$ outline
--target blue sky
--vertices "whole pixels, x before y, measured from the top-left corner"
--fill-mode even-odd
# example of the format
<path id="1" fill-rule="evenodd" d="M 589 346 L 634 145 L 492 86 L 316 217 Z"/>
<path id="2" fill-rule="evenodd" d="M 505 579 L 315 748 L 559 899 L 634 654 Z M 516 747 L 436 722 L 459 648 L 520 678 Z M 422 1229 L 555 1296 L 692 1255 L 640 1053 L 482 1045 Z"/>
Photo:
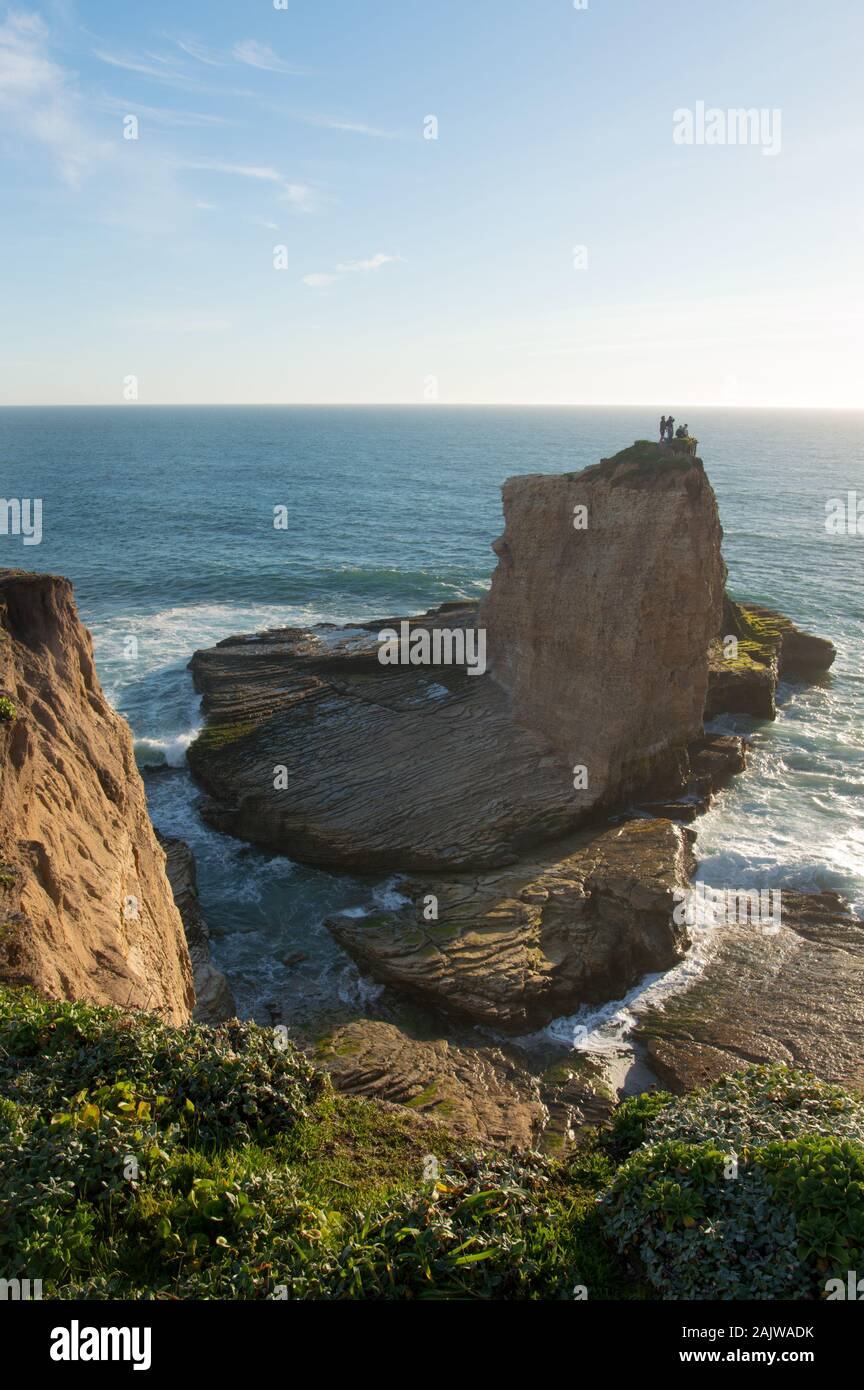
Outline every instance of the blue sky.
<path id="1" fill-rule="evenodd" d="M 0 404 L 119 403 L 131 375 L 141 402 L 652 403 L 861 407 L 864 116 L 859 95 L 864 12 L 858 0 L 789 5 L 788 0 L 591 0 L 580 10 L 569 0 L 290 0 L 189 0 L 139 5 L 56 0 L 0 10 L 0 174 L 3 190 Z M 701 104 L 722 112 L 747 107 L 779 114 L 778 144 L 676 144 L 675 113 Z M 129 115 L 138 121 L 138 140 L 123 139 Z M 429 115 L 437 118 L 437 140 L 423 138 Z"/>

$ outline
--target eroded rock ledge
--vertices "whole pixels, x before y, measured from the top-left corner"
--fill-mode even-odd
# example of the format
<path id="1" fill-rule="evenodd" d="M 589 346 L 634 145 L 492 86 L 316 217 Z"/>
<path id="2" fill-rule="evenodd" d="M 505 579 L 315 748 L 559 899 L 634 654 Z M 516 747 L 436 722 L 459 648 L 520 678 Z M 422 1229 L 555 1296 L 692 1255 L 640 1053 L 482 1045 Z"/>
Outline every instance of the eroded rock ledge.
<path id="1" fill-rule="evenodd" d="M 709 684 L 705 715 L 707 720 L 723 713 L 743 713 L 758 719 L 773 720 L 776 716 L 775 696 L 780 679 L 814 681 L 830 669 L 836 656 L 836 649 L 830 641 L 800 630 L 787 618 L 763 606 L 737 603 L 727 596 L 724 606 L 722 629 L 709 648 Z"/>
<path id="2" fill-rule="evenodd" d="M 752 924 L 726 924 L 718 929 L 717 950 L 697 982 L 642 1020 L 634 1036 L 653 1072 L 665 1087 L 680 1093 L 752 1062 L 782 1062 L 814 1071 L 819 1077 L 861 1090 L 864 1084 L 861 1038 L 864 1033 L 864 924 L 835 892 L 807 893 L 782 890 L 781 928 L 776 935 L 767 936 Z"/>
<path id="3" fill-rule="evenodd" d="M 366 974 L 448 1012 L 508 1033 L 526 1033 L 587 1004 L 618 998 L 647 973 L 672 967 L 690 945 L 686 927 L 674 923 L 674 892 L 686 890 L 692 865 L 691 833 L 667 820 L 637 819 L 596 834 L 584 834 L 520 865 L 476 876 L 442 876 L 398 885 L 408 901 L 400 910 L 329 918 L 327 928 Z M 427 920 L 429 897 L 435 904 L 436 920 Z"/>

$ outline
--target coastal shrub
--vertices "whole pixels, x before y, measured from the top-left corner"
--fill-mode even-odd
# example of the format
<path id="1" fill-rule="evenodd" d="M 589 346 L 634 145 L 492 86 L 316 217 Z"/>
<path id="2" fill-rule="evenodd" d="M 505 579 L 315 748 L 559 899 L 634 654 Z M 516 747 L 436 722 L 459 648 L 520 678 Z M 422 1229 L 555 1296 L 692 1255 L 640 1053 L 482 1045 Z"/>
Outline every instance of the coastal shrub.
<path id="1" fill-rule="evenodd" d="M 709 1136 L 726 1151 L 814 1134 L 864 1141 L 864 1103 L 838 1086 L 823 1082 L 810 1074 L 781 1065 L 762 1064 L 733 1073 L 658 1108 L 646 1125 L 644 1142 L 655 1143 L 672 1138 L 699 1144 Z"/>
<path id="2" fill-rule="evenodd" d="M 619 1160 L 625 1158 L 644 1142 L 648 1126 L 660 1112 L 674 1102 L 674 1097 L 669 1092 L 651 1091 L 624 1100 L 614 1111 L 610 1128 L 601 1138 L 600 1145 L 603 1150 Z"/>
<path id="3" fill-rule="evenodd" d="M 0 696 L 0 722 L 5 721 L 13 721 L 17 716 L 17 712 L 16 707 L 11 699 L 6 696 Z"/>
<path id="4" fill-rule="evenodd" d="M 0 988 L 0 1265 L 10 1277 L 41 1279 L 45 1298 L 572 1300 L 586 1290 L 589 1299 L 822 1297 L 827 1280 L 864 1266 L 864 1126 L 861 1103 L 839 1089 L 785 1068 L 756 1067 L 680 1099 L 656 1092 L 624 1102 L 607 1134 L 563 1162 L 536 1154 L 474 1149 L 410 1109 L 337 1094 L 298 1051 L 251 1024 L 171 1029 L 151 1016 L 40 999 L 32 991 Z"/>
<path id="5" fill-rule="evenodd" d="M 587 1152 L 566 1166 L 535 1154 L 464 1153 L 453 1136 L 408 1109 L 338 1095 L 293 1047 L 277 1048 L 271 1034 L 250 1024 L 172 1029 L 146 1015 L 43 1000 L 30 991 L 0 988 L 0 1265 L 10 1276 L 42 1280 L 45 1298 L 342 1299 L 571 1299 L 578 1283 L 593 1297 L 639 1297 L 644 1291 L 602 1232 L 597 1196 L 613 1175 L 609 1157 Z"/>
<path id="6" fill-rule="evenodd" d="M 692 1299 L 764 1299 L 820 1297 L 830 1277 L 842 1277 L 864 1262 L 864 1105 L 841 1089 L 785 1067 L 757 1066 L 658 1107 L 633 1108 L 621 1120 L 627 1134 L 635 1138 L 641 1124 L 643 1137 L 601 1198 L 605 1228 L 620 1250 L 638 1258 L 653 1286 L 665 1297 Z"/>
<path id="7" fill-rule="evenodd" d="M 53 1113 L 86 1103 L 116 1115 L 130 1114 L 130 1107 L 147 1107 L 146 1113 L 163 1132 L 176 1124 L 200 1146 L 246 1143 L 262 1132 L 272 1135 L 291 1128 L 325 1084 L 303 1055 L 291 1046 L 281 1047 L 273 1031 L 235 1020 L 218 1028 L 172 1028 L 148 1014 L 128 1015 L 117 1010 L 43 1000 L 30 991 L 0 991 L 0 1092 L 17 1100 L 38 1105 L 43 1119 L 50 1119 Z"/>

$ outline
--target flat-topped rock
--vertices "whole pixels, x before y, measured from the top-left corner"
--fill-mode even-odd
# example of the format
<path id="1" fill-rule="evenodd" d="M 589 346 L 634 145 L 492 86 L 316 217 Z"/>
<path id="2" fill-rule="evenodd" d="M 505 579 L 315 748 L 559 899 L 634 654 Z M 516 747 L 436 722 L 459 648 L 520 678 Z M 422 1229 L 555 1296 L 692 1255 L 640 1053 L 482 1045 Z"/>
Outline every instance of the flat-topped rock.
<path id="1" fill-rule="evenodd" d="M 471 676 L 458 667 L 413 668 L 385 667 L 378 662 L 375 635 L 359 629 L 270 632 L 251 640 L 232 639 L 209 651 L 196 653 L 191 666 L 197 688 L 202 692 L 209 725 L 189 751 L 191 770 L 213 799 L 202 807 L 207 820 L 219 828 L 312 865 L 360 870 L 478 868 L 510 862 L 534 843 L 564 834 L 577 823 L 586 799 L 573 789 L 572 777 L 543 741 L 512 722 L 506 696 L 487 675 Z"/>
<path id="2" fill-rule="evenodd" d="M 511 694 L 516 718 L 544 735 L 567 766 L 585 765 L 598 803 L 619 802 L 641 787 L 665 779 L 671 787 L 680 781 L 687 744 L 701 734 L 708 679 L 706 652 L 721 622 L 726 571 L 721 555 L 722 533 L 714 494 L 699 458 L 673 455 L 651 442 L 644 441 L 576 474 L 523 476 L 508 479 L 503 486 L 504 534 L 493 547 L 500 559 L 479 618 L 488 631 L 490 667 L 494 678 Z"/>
<path id="3" fill-rule="evenodd" d="M 635 1030 L 635 1042 L 643 1048 L 648 1065 L 664 1086 L 680 1093 L 752 1062 L 786 1062 L 860 1091 L 864 1085 L 864 925 L 837 893 L 806 894 L 782 889 L 779 933 L 766 936 L 758 925 L 735 922 L 717 926 L 716 951 L 695 983 L 646 1016 Z"/>
<path id="4" fill-rule="evenodd" d="M 375 911 L 364 917 L 341 915 L 327 919 L 328 929 L 364 972 L 443 1011 L 510 1033 L 526 1033 L 584 1005 L 618 997 L 647 973 L 673 966 L 689 945 L 687 930 L 673 921 L 674 891 L 687 889 L 692 862 L 691 833 L 667 820 L 637 819 L 595 834 L 580 834 L 568 843 L 520 865 L 481 875 L 461 875 L 401 883 L 398 890 L 409 900 L 397 911 Z M 430 896 L 434 899 L 437 919 L 428 919 Z"/>
<path id="5" fill-rule="evenodd" d="M 709 684 L 705 712 L 706 720 L 723 713 L 743 713 L 757 719 L 773 720 L 776 716 L 776 691 L 780 679 L 815 680 L 830 668 L 836 656 L 836 649 L 830 641 L 800 630 L 786 617 L 759 605 L 739 604 L 727 597 L 724 606 L 722 630 L 709 647 Z"/>

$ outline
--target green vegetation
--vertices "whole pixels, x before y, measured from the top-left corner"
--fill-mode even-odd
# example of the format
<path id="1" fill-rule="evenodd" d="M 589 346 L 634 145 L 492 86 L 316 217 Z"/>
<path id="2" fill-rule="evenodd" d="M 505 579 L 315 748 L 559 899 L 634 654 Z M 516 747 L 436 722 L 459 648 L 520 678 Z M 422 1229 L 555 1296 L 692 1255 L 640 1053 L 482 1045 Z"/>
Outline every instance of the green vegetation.
<path id="1" fill-rule="evenodd" d="M 150 1016 L 43 1000 L 31 991 L 0 988 L 0 1263 L 7 1277 L 42 1279 L 44 1297 L 242 1299 L 572 1299 L 582 1285 L 590 1298 L 819 1297 L 827 1279 L 864 1266 L 864 1105 L 840 1090 L 785 1068 L 753 1068 L 681 1099 L 654 1092 L 621 1104 L 610 1128 L 568 1160 L 471 1148 L 411 1109 L 337 1095 L 307 1059 L 273 1032 L 248 1024 L 172 1029 Z"/>
<path id="2" fill-rule="evenodd" d="M 218 724 L 210 725 L 203 729 L 191 747 L 203 751 L 211 751 L 219 749 L 243 739 L 257 727 L 256 720 L 237 721 L 232 724 Z"/>
<path id="3" fill-rule="evenodd" d="M 655 1288 L 666 1298 L 793 1299 L 822 1297 L 828 1278 L 841 1277 L 864 1264 L 864 1104 L 837 1088 L 785 1067 L 757 1066 L 676 1100 L 668 1096 L 642 1097 L 619 1107 L 607 1144 L 621 1152 L 635 1146 L 602 1200 L 608 1231 L 622 1251 L 637 1257 Z"/>
<path id="4" fill-rule="evenodd" d="M 602 1234 L 596 1197 L 613 1174 L 606 1156 L 587 1153 L 566 1168 L 533 1154 L 473 1153 L 412 1111 L 336 1095 L 303 1057 L 268 1031 L 249 1024 L 172 1029 L 147 1016 L 42 1000 L 30 991 L 0 989 L 0 1263 L 8 1277 L 42 1278 L 45 1297 L 273 1299 L 284 1289 L 290 1298 L 570 1298 L 577 1282 L 595 1297 L 635 1297 L 644 1292 Z"/>
<path id="5" fill-rule="evenodd" d="M 0 722 L 11 721 L 17 719 L 17 710 L 15 705 L 9 697 L 5 696 L 0 696 Z"/>
<path id="6" fill-rule="evenodd" d="M 728 611 L 729 631 L 738 638 L 739 655 L 747 657 L 760 664 L 768 666 L 779 653 L 784 631 L 791 626 L 788 620 L 779 615 L 760 614 L 748 606 L 728 600 Z"/>

